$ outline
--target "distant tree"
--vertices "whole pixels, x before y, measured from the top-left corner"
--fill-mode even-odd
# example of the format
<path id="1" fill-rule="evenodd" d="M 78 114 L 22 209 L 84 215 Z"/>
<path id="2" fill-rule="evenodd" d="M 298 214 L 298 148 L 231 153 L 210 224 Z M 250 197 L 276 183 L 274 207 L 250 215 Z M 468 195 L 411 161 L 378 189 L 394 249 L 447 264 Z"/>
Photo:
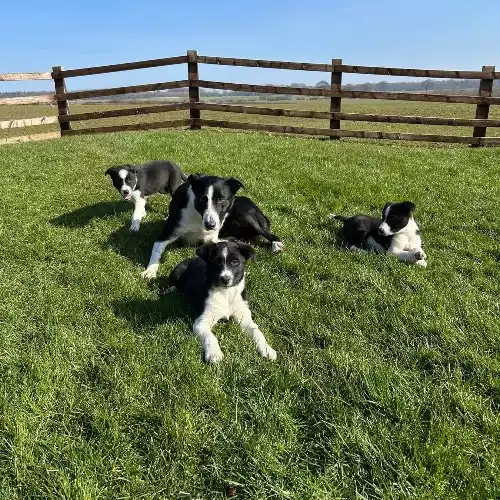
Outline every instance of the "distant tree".
<path id="1" fill-rule="evenodd" d="M 304 83 L 292 83 L 291 82 L 290 87 L 295 87 L 306 88 L 309 86 Z"/>
<path id="2" fill-rule="evenodd" d="M 385 92 L 389 90 L 389 83 L 386 81 L 382 81 L 376 84 L 376 90 L 380 91 Z"/>
<path id="3" fill-rule="evenodd" d="M 320 81 L 315 84 L 316 89 L 317 88 L 329 88 L 330 86 L 330 85 L 327 81 L 323 80 Z"/>

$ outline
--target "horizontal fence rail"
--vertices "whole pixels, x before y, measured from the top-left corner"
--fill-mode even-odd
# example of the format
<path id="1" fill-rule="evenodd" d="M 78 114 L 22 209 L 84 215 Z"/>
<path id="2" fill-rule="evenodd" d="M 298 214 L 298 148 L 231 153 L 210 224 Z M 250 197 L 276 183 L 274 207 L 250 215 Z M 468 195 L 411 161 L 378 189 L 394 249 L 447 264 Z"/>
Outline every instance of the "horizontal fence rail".
<path id="1" fill-rule="evenodd" d="M 354 113 L 328 112 L 301 110 L 238 105 L 220 104 L 198 102 L 191 105 L 196 109 L 211 111 L 220 111 L 224 112 L 290 117 L 298 117 L 316 119 L 332 119 L 350 121 L 389 123 L 424 124 L 432 125 L 455 126 L 471 126 L 500 127 L 500 120 L 490 119 L 473 119 L 417 116 L 387 115 Z"/>
<path id="2" fill-rule="evenodd" d="M 306 63 L 275 61 L 270 60 L 242 59 L 205 56 L 198 56 L 197 63 L 223 65 L 295 70 L 327 72 L 337 72 L 357 74 L 370 74 L 386 76 L 397 76 L 427 78 L 472 79 L 478 79 L 487 78 L 500 79 L 500 72 L 445 70 L 417 69 L 410 69 L 387 67 L 361 66 Z"/>
<path id="3" fill-rule="evenodd" d="M 149 60 L 135 62 L 125 63 L 103 66 L 92 67 L 70 70 L 62 70 L 53 72 L 51 77 L 58 77 L 62 78 L 93 75 L 107 73 L 133 70 L 150 68 L 171 65 L 181 64 L 187 62 L 187 56 L 179 56 L 175 57 Z"/>
<path id="4" fill-rule="evenodd" d="M 433 135 L 427 134 L 415 134 L 392 132 L 358 131 L 350 130 L 335 130 L 324 128 L 298 127 L 293 126 L 281 125 L 246 123 L 214 120 L 200 119 L 201 125 L 212 127 L 233 129 L 254 130 L 283 133 L 313 135 L 337 137 L 349 137 L 367 139 L 382 139 L 416 141 L 443 142 L 482 145 L 500 145 L 500 138 L 478 138 L 466 136 Z"/>
<path id="5" fill-rule="evenodd" d="M 196 81 L 191 81 L 190 85 L 198 86 L 204 88 L 262 93 L 281 94 L 328 97 L 341 97 L 353 99 L 372 99 L 395 100 L 417 101 L 432 102 L 455 103 L 482 104 L 500 104 L 500 97 L 491 97 L 452 95 L 420 93 L 396 92 L 331 90 L 325 89 L 263 85 L 254 85 L 235 83 L 198 80 Z"/>
<path id="6" fill-rule="evenodd" d="M 60 132 L 53 132 L 1 139 L 0 144 L 60 136 L 183 127 L 197 130 L 203 126 L 210 127 L 322 136 L 333 138 L 387 139 L 392 140 L 427 141 L 468 144 L 474 147 L 500 145 L 500 138 L 486 138 L 487 127 L 500 127 L 500 119 L 489 119 L 490 105 L 500 105 L 500 97 L 493 95 L 493 81 L 500 79 L 500 72 L 496 72 L 494 66 L 483 66 L 481 71 L 422 69 L 351 65 L 343 64 L 342 59 L 332 59 L 330 64 L 203 56 L 191 49 L 187 55 L 68 70 L 55 65 L 50 72 L 14 73 L 0 73 L 0 81 L 53 80 L 55 93 L 47 95 L 0 98 L 0 105 L 36 104 L 57 106 L 58 115 L 0 121 L 0 130 L 47 125 L 59 123 Z M 454 95 L 423 92 L 395 92 L 348 90 L 342 87 L 343 73 L 422 78 L 479 79 L 478 95 Z M 235 66 L 330 73 L 332 82 L 329 88 L 316 88 L 275 85 L 260 85 L 204 80 L 200 78 L 200 64 Z M 363 99 L 476 105 L 475 117 L 468 118 L 429 116 L 414 116 L 372 113 L 347 113 L 342 111 L 342 99 Z M 186 64 L 186 79 L 173 81 L 99 89 L 67 91 L 65 78 L 169 66 Z M 329 98 L 329 111 L 314 111 L 251 105 L 221 104 L 201 101 L 200 95 L 203 88 L 224 91 L 238 91 L 254 93 Z M 179 96 L 188 101 L 70 114 L 70 102 L 76 100 L 169 90 L 186 88 L 186 93 Z M 473 127 L 472 136 L 347 130 L 340 128 L 343 121 L 462 127 Z M 225 113 L 325 120 L 325 128 L 306 127 L 231 121 L 201 118 L 201 111 Z M 189 117 L 164 121 L 72 129 L 73 122 L 188 111 Z"/>
<path id="7" fill-rule="evenodd" d="M 37 72 L 33 73 L 0 73 L 0 81 L 15 81 L 36 80 L 52 80 L 52 76 L 50 72 Z"/>

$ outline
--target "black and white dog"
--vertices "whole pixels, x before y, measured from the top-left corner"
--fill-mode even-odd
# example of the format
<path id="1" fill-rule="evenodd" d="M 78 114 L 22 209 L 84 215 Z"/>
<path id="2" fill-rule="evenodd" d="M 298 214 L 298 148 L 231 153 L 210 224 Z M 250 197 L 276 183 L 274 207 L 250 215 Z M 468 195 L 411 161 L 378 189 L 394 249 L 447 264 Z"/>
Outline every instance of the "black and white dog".
<path id="1" fill-rule="evenodd" d="M 270 232 L 269 222 L 260 209 L 249 199 L 245 197 L 235 197 L 236 192 L 244 185 L 236 178 L 224 178 L 199 174 L 190 175 L 185 183 L 180 186 L 174 194 L 170 203 L 168 216 L 159 239 L 155 242 L 147 269 L 140 275 L 144 278 L 150 279 L 156 276 L 161 256 L 168 245 L 180 240 L 187 244 L 214 243 L 219 241 L 219 237 L 233 237 L 240 240 L 249 241 L 261 235 L 270 241 L 273 251 L 279 251 L 283 249 L 283 245 L 279 238 Z"/>
<path id="2" fill-rule="evenodd" d="M 343 222 L 342 235 L 348 249 L 357 251 L 370 250 L 395 255 L 399 260 L 411 262 L 424 267 L 427 266 L 427 257 L 421 246 L 421 241 L 419 229 L 413 217 L 415 206 L 411 201 L 395 203 L 387 203 L 382 212 L 382 219 L 375 218 L 370 216 L 360 215 L 349 217 L 331 214 L 332 217 Z"/>
<path id="3" fill-rule="evenodd" d="M 276 360 L 276 353 L 267 342 L 264 336 L 252 319 L 251 313 L 246 299 L 245 282 L 245 262 L 249 259 L 255 260 L 255 253 L 251 246 L 242 242 L 233 240 L 206 244 L 196 250 L 197 257 L 184 260 L 175 267 L 169 277 L 170 291 L 177 290 L 189 299 L 195 311 L 196 318 L 192 329 L 202 344 L 205 361 L 214 363 L 220 361 L 223 357 L 218 341 L 210 329 L 222 318 L 232 319 L 238 323 L 243 331 L 253 340 L 260 355 L 271 360 Z"/>
<path id="4" fill-rule="evenodd" d="M 172 162 L 168 161 L 150 161 L 141 166 L 131 165 L 122 165 L 110 168 L 105 173 L 105 175 L 110 175 L 113 185 L 119 192 L 123 200 L 131 201 L 135 204 L 130 230 L 135 232 L 139 231 L 141 220 L 147 214 L 145 209 L 147 197 L 157 193 L 170 193 L 172 196 L 179 186 L 186 180 L 186 176 L 182 173 L 179 166 Z"/>

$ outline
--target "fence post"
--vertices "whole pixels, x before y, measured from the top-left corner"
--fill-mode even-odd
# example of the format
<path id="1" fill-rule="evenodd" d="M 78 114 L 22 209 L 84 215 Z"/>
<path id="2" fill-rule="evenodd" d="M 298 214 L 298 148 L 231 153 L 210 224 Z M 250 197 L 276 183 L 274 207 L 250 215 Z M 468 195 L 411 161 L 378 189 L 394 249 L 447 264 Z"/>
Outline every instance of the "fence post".
<path id="1" fill-rule="evenodd" d="M 491 78 L 484 78 L 480 80 L 479 96 L 486 97 L 491 97 L 492 93 L 493 83 L 494 80 Z M 489 115 L 490 104 L 478 104 L 476 110 L 476 119 L 487 119 Z M 473 130 L 473 137 L 485 137 L 487 128 L 485 127 L 476 126 Z M 482 66 L 482 72 L 495 72 L 495 66 Z M 480 144 L 472 144 L 471 147 L 478 147 Z"/>
<path id="2" fill-rule="evenodd" d="M 342 72 L 332 71 L 331 78 L 331 90 L 336 91 L 341 91 L 342 76 Z M 341 97 L 331 97 L 330 102 L 330 112 L 341 112 Z M 340 129 L 340 120 L 331 118 L 330 121 L 330 129 Z M 342 64 L 342 59 L 332 59 L 332 64 L 333 66 Z M 330 136 L 330 139 L 341 139 L 338 137 Z"/>
<path id="3" fill-rule="evenodd" d="M 63 77 L 57 75 L 64 69 L 60 66 L 53 66 L 52 69 L 52 77 L 54 81 L 55 89 L 55 94 L 66 94 L 66 87 L 65 82 Z M 67 100 L 58 101 L 57 100 L 58 112 L 58 118 L 60 119 L 61 116 L 66 116 L 70 114 L 68 102 Z M 64 132 L 71 130 L 71 122 L 62 122 L 59 120 L 61 135 L 64 135 Z"/>
<path id="4" fill-rule="evenodd" d="M 197 60 L 197 50 L 187 50 L 188 64 L 189 93 L 189 99 L 190 103 L 200 102 L 200 91 L 198 86 L 192 84 L 192 81 L 199 79 L 198 65 Z M 190 108 L 191 130 L 197 130 L 201 129 L 200 120 L 200 110 L 196 109 Z"/>

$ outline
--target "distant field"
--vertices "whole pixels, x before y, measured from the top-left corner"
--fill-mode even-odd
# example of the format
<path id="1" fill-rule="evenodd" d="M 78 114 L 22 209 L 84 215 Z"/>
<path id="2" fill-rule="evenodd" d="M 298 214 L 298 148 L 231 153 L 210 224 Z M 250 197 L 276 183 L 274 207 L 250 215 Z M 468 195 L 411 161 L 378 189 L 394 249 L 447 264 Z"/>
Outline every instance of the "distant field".
<path id="1" fill-rule="evenodd" d="M 342 111 L 363 113 L 413 115 L 448 117 L 474 118 L 476 106 L 464 104 L 429 103 L 415 102 L 367 100 L 353 100 L 343 99 L 342 104 Z M 345 129 L 435 134 L 460 135 L 472 135 L 472 127 L 454 127 L 360 122 L 349 122 L 343 121 L 341 126 Z M 236 114 L 202 111 L 202 117 L 209 119 L 220 119 L 247 122 L 316 127 L 328 127 L 328 120 Z M 169 113 L 105 119 L 82 122 L 73 122 L 73 128 L 80 128 L 149 122 L 183 118 L 188 116 L 188 110 Z M 51 106 L 35 106 L 0 106 L 0 120 L 56 115 L 58 108 Z M 259 101 L 250 105 L 309 110 L 329 111 L 329 99 L 319 100 L 297 100 L 272 102 Z M 142 104 L 124 103 L 101 103 L 97 104 L 78 104 L 69 106 L 72 113 L 77 113 L 137 107 Z M 59 130 L 56 124 L 42 127 L 33 127 L 22 129 L 0 130 L 0 138 Z M 497 107 L 491 106 L 490 118 L 500 118 L 500 111 Z M 488 128 L 488 136 L 500 136 L 500 128 Z M 141 105 L 152 105 L 148 101 Z"/>

